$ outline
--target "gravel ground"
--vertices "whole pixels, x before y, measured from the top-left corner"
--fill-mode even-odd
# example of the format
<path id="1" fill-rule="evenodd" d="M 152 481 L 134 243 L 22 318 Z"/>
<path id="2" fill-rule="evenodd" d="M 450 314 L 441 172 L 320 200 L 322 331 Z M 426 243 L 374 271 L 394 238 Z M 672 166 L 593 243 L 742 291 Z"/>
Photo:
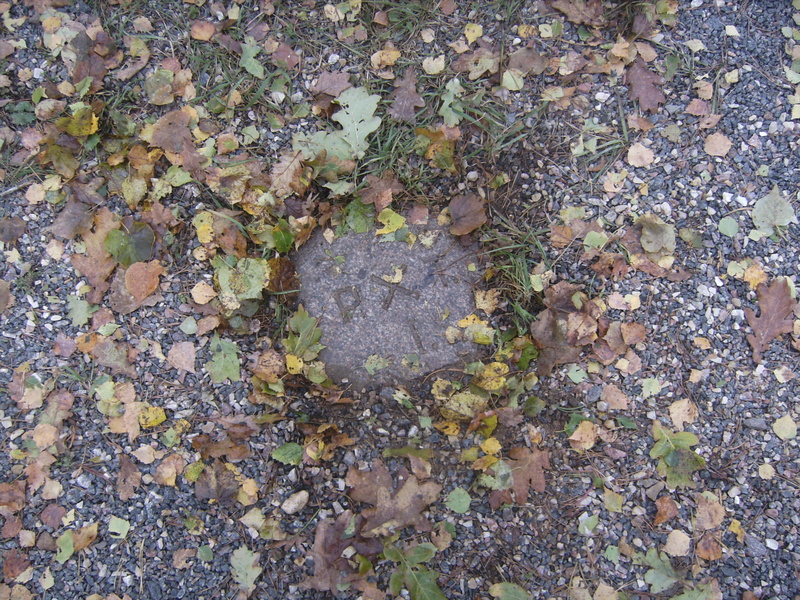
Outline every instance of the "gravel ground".
<path id="1" fill-rule="evenodd" d="M 243 545 L 260 554 L 261 574 L 252 597 L 307 599 L 331 597 L 299 586 L 315 571 L 309 555 L 318 521 L 360 507 L 344 485 L 349 466 L 367 467 L 388 448 L 399 448 L 414 440 L 433 451 L 431 479 L 442 486 L 441 500 L 458 486 L 471 491 L 471 509 L 460 515 L 439 500 L 426 511 L 430 522 L 454 525 L 453 542 L 430 562 L 446 598 L 487 598 L 491 583 L 514 581 L 535 598 L 706 598 L 780 600 L 800 598 L 799 514 L 800 459 L 796 438 L 782 439 L 772 427 L 782 417 L 800 418 L 797 402 L 800 362 L 786 335 L 771 344 L 760 366 L 753 363 L 744 308 L 757 308 L 756 291 L 728 271 L 731 261 L 757 260 L 770 281 L 783 275 L 796 284 L 800 229 L 794 222 L 778 237 L 751 240 L 751 208 L 776 185 L 797 207 L 798 139 L 784 66 L 792 65 L 781 28 L 793 26 L 797 10 L 785 1 L 693 1 L 680 3 L 677 23 L 654 42 L 660 65 L 669 54 L 679 55 L 681 68 L 663 87 L 666 103 L 649 117 L 650 131 L 628 130 L 628 145 L 639 141 L 654 154 L 649 167 L 631 167 L 624 152 L 582 160 L 569 151 L 588 118 L 610 128 L 612 138 L 621 139 L 620 114 L 638 114 L 619 78 L 586 74 L 572 80 L 585 102 L 536 120 L 531 114 L 547 85 L 568 85 L 558 74 L 534 78 L 506 104 L 509 124 L 524 115 L 527 135 L 509 147 L 473 158 L 460 175 L 434 178 L 427 193 L 444 199 L 474 184 L 465 174 L 478 171 L 481 185 L 502 169 L 514 183 L 494 194 L 490 229 L 532 229 L 559 224 L 558 211 L 583 206 L 587 219 L 603 218 L 607 234 L 631 225 L 633 217 L 651 212 L 676 227 L 701 232 L 700 248 L 678 241 L 675 261 L 692 275 L 680 282 L 632 271 L 618 282 L 600 278 L 582 261 L 580 244 L 560 249 L 543 240 L 557 280 L 583 284 L 591 296 L 638 295 L 642 307 L 610 316 L 643 324 L 648 336 L 634 348 L 642 369 L 628 375 L 615 365 L 592 371 L 586 356 L 578 364 L 589 373 L 576 384 L 562 364 L 532 390 L 546 404 L 542 413 L 495 433 L 505 449 L 536 442 L 551 453 L 546 492 L 532 493 L 527 503 L 493 510 L 475 472 L 460 462 L 461 451 L 484 441 L 476 432 L 449 437 L 433 428 L 420 428 L 420 417 L 436 415 L 428 380 L 411 389 L 416 409 L 396 403 L 391 389 L 377 390 L 348 404 L 332 404 L 309 388 L 288 389 L 284 420 L 259 424 L 246 443 L 251 455 L 234 464 L 259 487 L 256 507 L 285 533 L 265 540 L 239 520 L 252 507 L 198 499 L 194 485 L 180 475 L 173 486 L 159 483 L 159 467 L 171 454 L 198 461 L 192 439 L 222 431 L 223 419 L 264 413 L 250 401 L 250 382 L 213 384 L 207 371 L 179 372 L 163 359 L 173 344 L 188 341 L 198 345 L 198 366 L 210 359 L 210 337 L 187 333 L 186 320 L 198 317 L 188 292 L 211 268 L 190 258 L 197 241 L 191 226 L 176 233 L 175 251 L 167 254 L 158 303 L 119 317 L 100 311 L 89 325 L 75 327 L 67 316 L 67 299 L 84 281 L 68 262 L 76 242 L 67 242 L 63 258 L 47 251 L 57 207 L 30 205 L 7 167 L 0 216 L 23 218 L 27 230 L 15 243 L 5 243 L 0 278 L 10 283 L 15 303 L 0 314 L 0 466 L 4 485 L 29 480 L 23 508 L 14 510 L 2 499 L 4 580 L 0 598 L 233 598 L 238 594 L 231 569 L 231 554 Z M 53 350 L 109 320 L 119 324 L 119 339 L 138 349 L 134 386 L 138 400 L 166 409 L 169 421 L 135 440 L 111 431 L 96 406 L 93 387 L 108 370 L 78 351 L 68 355 Z M 402 46 L 407 56 L 444 53 L 468 23 L 481 23 L 485 37 L 513 46 L 521 23 L 548 24 L 557 16 L 539 2 L 521 2 L 504 18 L 504 5 L 464 4 L 431 22 L 438 36 L 432 47 L 415 39 Z M 22 411 L 12 397 L 24 368 L 75 398 L 44 487 L 31 489 L 31 473 L 37 469 L 35 434 L 41 411 Z M 694 450 L 707 461 L 691 489 L 668 490 L 651 457 L 653 420 L 673 428 L 670 407 L 686 397 L 697 407 L 697 418 L 684 427 L 700 439 Z M 303 96 L 319 68 L 336 52 L 356 79 L 368 77 L 364 57 L 334 39 L 321 2 L 302 2 L 309 19 L 302 27 L 326 32 L 316 40 L 293 28 L 297 6 L 280 6 L 271 27 L 280 40 L 308 47 L 295 89 Z M 286 442 L 303 442 L 306 424 L 334 423 L 354 441 L 327 460 L 295 467 L 273 461 L 269 453 Z M 664 547 L 674 530 L 692 537 L 691 550 L 671 560 L 689 583 L 653 592 L 653 575 L 634 556 Z M 36 43 L 42 31 L 30 8 L 14 5 L 11 15 L 31 17 L 12 37 L 28 39 L 28 46 L 3 63 L 9 73 L 40 66 L 56 83 L 65 76 Z M 245 357 L 268 348 L 277 326 L 274 302 L 247 334 L 226 333 Z M 601 442 L 583 453 L 572 449 L 564 432 L 572 414 L 594 419 L 606 429 Z M 721 557 L 706 561 L 696 549 L 704 533 L 697 514 L 711 493 L 725 513 L 708 534 L 720 543 Z M 697 82 L 714 83 L 713 112 L 722 118 L 707 132 L 684 110 L 698 94 Z M 98 522 L 97 540 L 64 562 L 54 560 L 64 531 Z M 535 48 L 555 58 L 588 49 L 569 22 L 557 41 L 533 40 Z M 169 200 L 186 223 L 212 202 L 199 188 L 188 186 Z M 316 127 L 309 116 L 264 139 L 270 162 L 295 132 Z M 127 500 L 120 499 L 119 473 L 132 461 L 143 478 Z M 710 156 L 703 148 L 708 133 L 723 133 L 733 144 L 725 157 Z M 602 394 L 613 383 L 630 399 L 628 410 L 611 411 Z M 678 514 L 656 525 L 656 499 L 673 498 Z M 300 511 L 288 515 L 284 501 L 304 489 L 311 498 Z M 628 170 L 618 194 L 604 192 L 605 176 Z M 108 530 L 113 516 L 130 522 L 130 533 L 118 540 Z M 115 10 L 79 3 L 59 10 L 74 15 Z M 720 594 L 678 595 L 713 579 Z M 731 216 L 740 230 L 733 238 L 718 231 L 721 218 Z M 386 458 L 386 467 L 395 476 L 409 463 L 405 458 Z M 15 100 L 29 99 L 32 83 L 5 91 Z M 387 591 L 390 570 L 378 559 L 378 587 Z M 156 22 L 164 3 L 150 2 L 139 7 Z M 188 430 L 172 447 L 167 438 L 183 418 Z M 642 390 L 644 378 L 657 378 L 662 390 L 650 396 Z M 401 542 L 424 542 L 430 538 L 407 528 Z M 485 142 L 479 131 L 463 127 L 476 149 Z M 606 489 L 621 496 L 621 506 L 611 511 Z M 119 199 L 106 204 L 119 214 L 130 214 Z M 691 52 L 688 41 L 700 40 L 706 48 Z M 623 415 L 635 429 L 616 426 Z M 618 595 L 601 596 L 604 583 Z M 18 569 L 21 553 L 31 568 Z M 353 589 L 339 597 L 360 597 Z"/>

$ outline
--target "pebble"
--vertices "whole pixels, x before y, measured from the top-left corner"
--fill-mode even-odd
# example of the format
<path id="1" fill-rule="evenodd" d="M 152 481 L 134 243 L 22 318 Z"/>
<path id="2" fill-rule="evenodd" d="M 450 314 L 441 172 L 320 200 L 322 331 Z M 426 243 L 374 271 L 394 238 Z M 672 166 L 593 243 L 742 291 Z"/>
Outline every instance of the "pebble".
<path id="1" fill-rule="evenodd" d="M 304 490 L 301 490 L 288 497 L 281 505 L 281 509 L 288 515 L 292 515 L 298 513 L 307 505 L 310 496 L 308 491 Z"/>
<path id="2" fill-rule="evenodd" d="M 756 417 L 751 418 L 744 419 L 744 425 L 749 428 L 754 429 L 761 431 L 768 431 L 769 427 L 764 418 Z"/>
<path id="3" fill-rule="evenodd" d="M 746 533 L 744 541 L 747 555 L 757 558 L 766 556 L 769 554 L 767 547 L 754 536 Z"/>

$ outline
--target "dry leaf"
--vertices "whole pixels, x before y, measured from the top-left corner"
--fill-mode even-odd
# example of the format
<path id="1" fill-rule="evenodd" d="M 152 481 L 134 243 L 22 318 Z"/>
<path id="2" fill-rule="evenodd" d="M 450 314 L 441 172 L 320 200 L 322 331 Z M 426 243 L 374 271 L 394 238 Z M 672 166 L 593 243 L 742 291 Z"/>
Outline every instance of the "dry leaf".
<path id="1" fill-rule="evenodd" d="M 167 362 L 174 368 L 191 373 L 195 373 L 195 364 L 196 350 L 195 346 L 192 342 L 186 341 L 176 343 L 169 351 L 167 357 Z"/>
<path id="2" fill-rule="evenodd" d="M 697 543 L 695 549 L 697 556 L 707 561 L 718 560 L 722 558 L 722 547 L 714 532 L 707 531 L 700 539 Z"/>
<path id="3" fill-rule="evenodd" d="M 325 94 L 334 98 L 338 97 L 343 91 L 351 86 L 349 80 L 350 74 L 343 72 L 324 72 L 319 77 L 316 83 L 311 86 L 310 90 L 313 94 L 318 95 Z"/>
<path id="4" fill-rule="evenodd" d="M 676 557 L 685 556 L 689 553 L 691 545 L 691 538 L 684 532 L 680 530 L 672 530 L 668 536 L 663 551 L 671 556 Z"/>
<path id="5" fill-rule="evenodd" d="M 199 305 L 205 305 L 218 295 L 217 293 L 211 285 L 204 281 L 200 281 L 191 290 L 192 299 Z"/>
<path id="6" fill-rule="evenodd" d="M 173 453 L 164 459 L 158 466 L 155 473 L 154 480 L 161 485 L 176 486 L 176 478 L 183 470 L 186 464 L 185 461 L 179 454 Z"/>
<path id="7" fill-rule="evenodd" d="M 190 35 L 192 39 L 203 41 L 209 41 L 217 32 L 216 26 L 212 23 L 200 20 L 194 20 L 190 27 Z"/>
<path id="8" fill-rule="evenodd" d="M 657 513 L 654 519 L 654 526 L 657 526 L 674 518 L 679 514 L 678 506 L 671 496 L 662 496 L 656 500 Z"/>
<path id="9" fill-rule="evenodd" d="M 590 449 L 595 445 L 598 434 L 598 428 L 596 424 L 590 421 L 582 421 L 570 437 L 568 438 L 572 449 L 584 451 Z"/>
<path id="10" fill-rule="evenodd" d="M 629 66 L 628 70 L 625 75 L 625 83 L 629 86 L 631 99 L 638 100 L 641 111 L 655 112 L 660 104 L 665 102 L 666 98 L 659 87 L 663 82 L 663 78 L 649 70 L 644 61 L 638 56 L 633 64 Z"/>
<path id="11" fill-rule="evenodd" d="M 712 156 L 719 156 L 721 157 L 727 155 L 732 146 L 732 142 L 728 137 L 721 133 L 715 133 L 708 136 L 705 141 L 704 149 L 706 153 Z"/>
<path id="12" fill-rule="evenodd" d="M 131 265 L 125 272 L 125 284 L 128 291 L 133 297 L 137 303 L 141 303 L 148 297 L 155 292 L 158 287 L 160 276 L 165 272 L 159 261 L 154 260 L 149 262 L 138 262 Z"/>
<path id="13" fill-rule="evenodd" d="M 601 400 L 605 401 L 608 405 L 608 408 L 612 410 L 627 410 L 629 400 L 627 396 L 620 388 L 613 384 L 604 385 L 601 395 Z"/>
<path id="14" fill-rule="evenodd" d="M 449 204 L 450 211 L 453 219 L 453 223 L 450 228 L 450 233 L 457 236 L 466 235 L 479 228 L 487 222 L 487 217 L 483 199 L 476 194 L 471 193 L 454 197 Z"/>
<path id="15" fill-rule="evenodd" d="M 694 423 L 698 417 L 698 408 L 688 397 L 680 400 L 676 401 L 671 404 L 669 409 L 670 417 L 676 429 L 679 431 L 684 431 L 684 425 Z"/>
<path id="16" fill-rule="evenodd" d="M 627 158 L 628 163 L 635 167 L 648 167 L 653 163 L 654 157 L 654 152 L 639 142 L 631 146 L 628 151 Z"/>
<path id="17" fill-rule="evenodd" d="M 771 341 L 785 333 L 791 333 L 793 329 L 792 314 L 798 302 L 792 298 L 789 286 L 785 279 L 777 279 L 769 286 L 763 283 L 759 285 L 756 290 L 759 302 L 760 316 L 757 317 L 752 309 L 746 307 L 744 310 L 748 323 L 753 329 L 754 333 L 747 336 L 748 341 L 753 349 L 753 359 L 757 364 L 761 363 L 763 352 L 767 350 Z"/>
<path id="18" fill-rule="evenodd" d="M 120 454 L 120 465 L 119 472 L 117 476 L 117 489 L 120 500 L 125 501 L 131 499 L 134 495 L 135 489 L 140 485 L 142 478 L 142 474 L 136 466 L 125 454 Z"/>
<path id="19" fill-rule="evenodd" d="M 395 194 L 403 193 L 405 187 L 396 179 L 393 170 L 386 170 L 380 178 L 374 175 L 369 175 L 366 177 L 367 187 L 358 192 L 362 203 L 367 204 L 373 204 L 377 214 L 390 206 Z"/>
<path id="20" fill-rule="evenodd" d="M 413 68 L 408 68 L 405 72 L 403 78 L 398 81 L 393 92 L 390 96 L 391 102 L 391 107 L 388 113 L 393 119 L 409 123 L 415 120 L 417 111 L 425 106 L 425 101 L 416 91 L 417 78 Z"/>
<path id="21" fill-rule="evenodd" d="M 714 529 L 720 525 L 725 515 L 725 508 L 714 498 L 709 498 L 702 494 L 696 497 L 697 506 L 694 523 L 696 529 L 702 531 Z"/>

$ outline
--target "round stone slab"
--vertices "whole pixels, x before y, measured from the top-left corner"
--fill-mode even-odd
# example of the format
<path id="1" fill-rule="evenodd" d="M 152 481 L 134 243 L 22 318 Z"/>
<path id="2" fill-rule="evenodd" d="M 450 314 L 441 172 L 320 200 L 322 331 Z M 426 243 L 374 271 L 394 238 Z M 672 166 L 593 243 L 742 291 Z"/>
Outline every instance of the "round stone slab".
<path id="1" fill-rule="evenodd" d="M 348 234 L 329 243 L 319 230 L 299 250 L 295 259 L 301 285 L 300 300 L 310 315 L 319 319 L 322 332 L 321 343 L 326 346 L 319 356 L 326 365 L 326 372 L 338 384 L 351 385 L 357 389 L 379 385 L 410 382 L 435 370 L 452 365 L 462 365 L 480 355 L 480 346 L 468 341 L 448 342 L 445 335 L 447 329 L 475 311 L 473 285 L 479 277 L 476 254 L 462 247 L 456 239 L 440 227 L 430 226 L 426 228 L 411 228 L 417 238 L 413 245 L 399 241 L 384 241 L 374 233 Z"/>

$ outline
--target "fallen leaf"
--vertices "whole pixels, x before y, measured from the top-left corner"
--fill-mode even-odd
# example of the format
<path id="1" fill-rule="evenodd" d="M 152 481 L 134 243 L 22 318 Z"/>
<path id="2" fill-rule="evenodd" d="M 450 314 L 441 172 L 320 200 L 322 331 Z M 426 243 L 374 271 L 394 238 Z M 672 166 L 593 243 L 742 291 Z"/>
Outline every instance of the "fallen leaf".
<path id="1" fill-rule="evenodd" d="M 710 498 L 703 494 L 696 496 L 697 508 L 695 514 L 694 524 L 695 528 L 701 531 L 705 531 L 717 528 L 721 524 L 725 514 L 725 509 L 716 498 Z"/>
<path id="2" fill-rule="evenodd" d="M 761 231 L 768 235 L 772 235 L 776 227 L 784 227 L 792 223 L 799 223 L 793 207 L 782 195 L 777 185 L 767 195 L 759 199 L 753 207 L 752 218 L 757 230 Z"/>
<path id="3" fill-rule="evenodd" d="M 190 37 L 195 40 L 202 41 L 209 41 L 217 32 L 216 26 L 211 22 L 199 20 L 196 20 L 191 23 L 190 30 Z"/>
<path id="4" fill-rule="evenodd" d="M 127 289 L 138 303 L 142 303 L 145 299 L 155 292 L 158 287 L 160 276 L 165 272 L 159 261 L 155 260 L 148 262 L 138 262 L 131 265 L 125 272 L 125 284 Z"/>
<path id="5" fill-rule="evenodd" d="M 397 180 L 392 170 L 385 170 L 380 178 L 374 175 L 366 175 L 367 186 L 358 192 L 360 199 L 363 204 L 373 204 L 377 213 L 381 213 L 384 209 L 388 208 L 392 201 L 395 194 L 400 194 L 405 190 L 404 186 Z"/>
<path id="6" fill-rule="evenodd" d="M 679 431 L 684 431 L 684 425 L 694 423 L 698 417 L 698 408 L 688 397 L 680 400 L 676 401 L 671 404 L 669 409 L 670 417 L 676 429 Z"/>
<path id="7" fill-rule="evenodd" d="M 772 429 L 779 438 L 784 441 L 795 438 L 797 435 L 797 425 L 790 415 L 788 414 L 776 420 L 773 424 Z"/>
<path id="8" fill-rule="evenodd" d="M 628 151 L 627 158 L 628 163 L 635 167 L 648 167 L 653 163 L 654 157 L 654 152 L 642 144 L 637 142 L 630 147 Z"/>
<path id="9" fill-rule="evenodd" d="M 707 530 L 696 544 L 695 551 L 697 555 L 704 560 L 710 561 L 714 560 L 718 560 L 722 558 L 722 547 L 714 532 L 708 531 Z"/>
<path id="10" fill-rule="evenodd" d="M 351 87 L 349 80 L 350 74 L 345 72 L 323 72 L 316 81 L 316 83 L 311 86 L 310 91 L 316 95 L 325 94 L 334 98 L 338 97 L 343 91 Z"/>
<path id="11" fill-rule="evenodd" d="M 207 304 L 217 296 L 217 293 L 211 285 L 204 281 L 200 281 L 191 289 L 192 298 L 197 304 L 202 305 Z"/>
<path id="12" fill-rule="evenodd" d="M 194 489 L 196 497 L 201 500 L 210 500 L 224 504 L 232 502 L 236 497 L 239 487 L 234 471 L 227 467 L 225 462 L 218 460 L 214 460 L 212 464 L 205 467 L 195 483 Z"/>
<path id="13" fill-rule="evenodd" d="M 260 575 L 263 569 L 259 566 L 260 558 L 260 553 L 251 551 L 245 545 L 235 549 L 231 555 L 231 564 L 233 577 L 239 588 L 243 593 L 245 598 L 252 594 L 256 587 L 255 582 Z"/>
<path id="14" fill-rule="evenodd" d="M 605 13 L 602 0 L 554 0 L 550 5 L 555 9 L 565 14 L 568 20 L 573 23 L 580 25 L 588 25 L 596 27 L 603 25 L 605 21 L 604 16 Z"/>
<path id="15" fill-rule="evenodd" d="M 135 489 L 140 485 L 142 478 L 142 474 L 136 466 L 125 454 L 120 454 L 120 466 L 117 478 L 117 490 L 121 501 L 126 501 L 132 498 L 135 494 Z"/>
<path id="16" fill-rule="evenodd" d="M 666 97 L 658 86 L 663 85 L 663 78 L 659 75 L 650 71 L 641 57 L 637 57 L 635 61 L 629 66 L 625 76 L 625 83 L 630 87 L 630 95 L 632 100 L 638 100 L 641 111 L 657 112 L 658 106 L 666 101 Z"/>
<path id="17" fill-rule="evenodd" d="M 797 305 L 797 301 L 792 298 L 790 289 L 786 279 L 777 279 L 769 286 L 763 283 L 757 286 L 756 292 L 759 302 L 760 316 L 756 316 L 755 311 L 745 307 L 744 312 L 748 322 L 753 330 L 753 334 L 748 334 L 747 339 L 753 349 L 753 359 L 758 365 L 762 360 L 762 355 L 768 348 L 770 343 L 784 333 L 791 333 L 793 329 L 792 314 Z"/>
<path id="18" fill-rule="evenodd" d="M 629 400 L 626 394 L 617 386 L 613 384 L 604 385 L 601 395 L 601 400 L 605 401 L 608 405 L 608 408 L 612 410 L 628 410 Z"/>
<path id="19" fill-rule="evenodd" d="M 432 527 L 426 518 L 420 513 L 430 504 L 436 501 L 442 486 L 430 481 L 420 484 L 414 475 L 408 475 L 404 481 L 395 486 L 388 471 L 379 458 L 373 462 L 373 470 L 366 472 L 351 466 L 345 480 L 347 485 L 352 488 L 350 494 L 353 500 L 370 504 L 375 507 L 363 511 L 362 515 L 365 519 L 362 531 L 364 537 L 386 536 L 407 526 L 413 526 L 422 531 L 430 531 Z"/>
<path id="20" fill-rule="evenodd" d="M 598 434 L 598 428 L 596 424 L 590 421 L 586 420 L 581 422 L 573 433 L 569 438 L 570 445 L 573 449 L 585 451 L 590 449 L 595 445 Z"/>
<path id="21" fill-rule="evenodd" d="M 670 520 L 678 516 L 679 512 L 677 504 L 672 497 L 667 495 L 661 497 L 656 500 L 657 513 L 654 519 L 654 526 L 657 526 Z"/>
<path id="22" fill-rule="evenodd" d="M 684 532 L 680 530 L 674 530 L 669 533 L 666 542 L 662 550 L 673 557 L 687 556 L 691 547 L 691 538 Z"/>
<path id="23" fill-rule="evenodd" d="M 417 80 L 416 74 L 413 68 L 408 68 L 405 72 L 403 78 L 396 83 L 395 88 L 390 96 L 391 102 L 391 106 L 388 113 L 393 119 L 400 121 L 409 123 L 415 121 L 417 110 L 425 107 L 425 101 L 417 92 L 416 88 Z"/>
<path id="24" fill-rule="evenodd" d="M 471 193 L 454 197 L 449 204 L 450 211 L 453 219 L 453 223 L 450 227 L 450 233 L 457 236 L 466 235 L 479 228 L 487 222 L 487 218 L 486 211 L 483 199 L 476 194 Z"/>
<path id="25" fill-rule="evenodd" d="M 176 487 L 176 478 L 183 470 L 186 464 L 185 461 L 179 454 L 173 453 L 162 460 L 156 469 L 154 480 L 161 485 L 167 485 L 172 487 Z"/>
<path id="26" fill-rule="evenodd" d="M 30 562 L 26 555 L 16 548 L 12 548 L 3 554 L 3 574 L 5 582 L 12 582 L 30 567 Z"/>
<path id="27" fill-rule="evenodd" d="M 728 137 L 721 133 L 715 133 L 710 135 L 705 139 L 704 149 L 706 153 L 712 156 L 717 156 L 721 157 L 727 155 L 727 154 L 732 146 L 732 142 Z"/>
<path id="28" fill-rule="evenodd" d="M 422 67 L 426 74 L 431 75 L 436 75 L 443 72 L 446 64 L 445 59 L 445 55 L 443 53 L 437 57 L 425 57 L 422 62 Z"/>
<path id="29" fill-rule="evenodd" d="M 549 451 L 536 449 L 531 450 L 524 447 L 517 447 L 509 451 L 510 460 L 506 461 L 513 475 L 513 482 L 514 500 L 519 505 L 525 505 L 529 497 L 529 488 L 533 488 L 535 492 L 543 493 L 546 488 L 546 482 L 544 470 L 550 469 Z"/>

